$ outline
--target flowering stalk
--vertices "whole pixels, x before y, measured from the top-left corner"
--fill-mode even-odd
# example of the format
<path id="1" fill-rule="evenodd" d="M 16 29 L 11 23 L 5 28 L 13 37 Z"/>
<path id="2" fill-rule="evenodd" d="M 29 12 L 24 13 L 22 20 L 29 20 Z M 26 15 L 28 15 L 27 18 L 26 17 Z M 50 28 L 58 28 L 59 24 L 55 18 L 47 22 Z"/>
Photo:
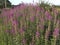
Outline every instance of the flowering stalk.
<path id="1" fill-rule="evenodd" d="M 55 27 L 57 19 L 58 13 L 59 12 L 55 9 L 54 11 L 53 9 L 54 15 L 54 27 Z"/>
<path id="2" fill-rule="evenodd" d="M 38 19 L 39 19 L 38 14 L 36 14 L 36 28 L 37 30 L 36 30 L 36 45 L 38 45 L 39 44 L 39 37 L 40 37 L 40 33 L 39 33 L 39 25 L 38 26 L 39 22 Z M 38 13 L 38 12 L 37 12 Z"/>
<path id="3" fill-rule="evenodd" d="M 54 15 L 54 28 L 56 24 L 56 22 L 57 18 L 56 20 L 57 16 L 58 15 Z"/>
<path id="4" fill-rule="evenodd" d="M 53 45 L 56 45 L 56 41 L 58 36 L 59 36 L 59 19 L 56 24 L 56 26 L 53 33 L 53 38 L 54 40 Z"/>
<path id="5" fill-rule="evenodd" d="M 44 15 L 43 15 L 43 12 L 42 15 L 40 15 L 40 22 L 39 22 L 39 27 L 40 27 L 40 38 L 41 38 L 41 44 L 43 45 L 44 44 L 43 42 L 44 42 L 44 34 L 43 34 L 44 33 Z M 43 43 L 43 44 L 42 43 Z"/>
<path id="6" fill-rule="evenodd" d="M 35 44 L 34 41 L 35 43 L 34 36 L 32 36 L 32 40 L 30 44 L 30 45 L 34 45 Z"/>
<path id="7" fill-rule="evenodd" d="M 50 31 L 50 25 L 51 23 L 49 19 L 48 28 L 46 29 L 45 38 L 45 45 L 49 45 L 46 43 L 48 42 L 48 38 Z"/>
<path id="8" fill-rule="evenodd" d="M 24 20 L 23 19 L 20 21 L 20 24 L 22 24 L 20 25 L 20 34 L 21 34 L 22 43 L 21 43 L 23 45 L 23 44 L 26 45 L 26 39 L 23 38 L 26 36 L 24 35 L 26 33 L 24 32 L 23 25 L 24 22 L 23 22 Z M 23 20 L 23 21 L 22 20 Z"/>
<path id="9" fill-rule="evenodd" d="M 23 38 L 22 41 L 22 45 L 26 45 L 26 39 Z"/>
<path id="10" fill-rule="evenodd" d="M 9 33 L 10 31 L 8 30 L 8 24 L 7 26 L 8 22 L 8 18 L 7 15 L 8 14 L 4 15 L 3 16 L 4 25 L 2 25 L 2 32 L 3 36 L 7 36 L 6 37 L 6 41 L 5 39 L 6 43 L 6 45 L 9 45 L 8 41 L 9 43 L 8 39 L 9 41 Z M 4 33 L 3 26 L 5 29 L 5 31 L 9 31 L 9 32 L 8 32 Z M 5 43 L 1 44 L 4 45 L 4 44 Z M 4 39 L 4 37 L 2 38 Z M 2 41 L 4 42 L 4 40 Z M 5 35 L 5 34 L 6 34 L 7 35 Z"/>
<path id="11" fill-rule="evenodd" d="M 17 21 L 16 20 L 12 20 L 12 27 L 14 28 L 16 35 L 18 33 L 17 30 Z"/>
<path id="12" fill-rule="evenodd" d="M 18 44 L 18 37 L 17 39 L 18 35 L 18 31 L 17 33 L 18 27 L 17 28 L 18 24 L 18 23 L 16 19 L 15 20 L 15 16 L 11 16 L 10 19 L 10 20 L 12 24 L 12 31 L 11 29 L 12 32 L 11 33 L 15 35 L 11 35 L 14 37 L 12 39 L 13 41 L 12 40 L 13 44 Z"/>

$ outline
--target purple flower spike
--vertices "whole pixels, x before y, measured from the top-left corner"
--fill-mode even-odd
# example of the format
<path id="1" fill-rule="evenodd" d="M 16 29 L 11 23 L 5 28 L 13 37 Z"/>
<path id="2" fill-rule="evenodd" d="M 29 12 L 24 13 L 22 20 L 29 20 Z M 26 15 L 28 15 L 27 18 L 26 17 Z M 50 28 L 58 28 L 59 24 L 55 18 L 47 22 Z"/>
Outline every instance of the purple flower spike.
<path id="1" fill-rule="evenodd" d="M 18 24 L 16 20 L 13 20 L 12 23 L 14 25 Z"/>
<path id="2" fill-rule="evenodd" d="M 40 34 L 37 30 L 36 35 L 36 37 L 40 37 Z"/>
<path id="3" fill-rule="evenodd" d="M 55 15 L 58 15 L 58 10 L 57 10 L 54 8 L 52 9 Z"/>
<path id="4" fill-rule="evenodd" d="M 39 10 L 42 10 L 40 11 L 44 13 L 44 11 L 45 11 L 43 7 Z"/>
<path id="5" fill-rule="evenodd" d="M 11 9 L 8 14 L 9 14 L 9 16 L 10 18 L 14 16 L 14 12 L 13 9 Z"/>
<path id="6" fill-rule="evenodd" d="M 49 21 L 50 19 L 51 21 L 52 17 L 48 11 L 45 12 L 45 15 Z"/>
<path id="7" fill-rule="evenodd" d="M 57 37 L 59 34 L 59 28 L 55 28 L 53 34 L 53 36 Z"/>

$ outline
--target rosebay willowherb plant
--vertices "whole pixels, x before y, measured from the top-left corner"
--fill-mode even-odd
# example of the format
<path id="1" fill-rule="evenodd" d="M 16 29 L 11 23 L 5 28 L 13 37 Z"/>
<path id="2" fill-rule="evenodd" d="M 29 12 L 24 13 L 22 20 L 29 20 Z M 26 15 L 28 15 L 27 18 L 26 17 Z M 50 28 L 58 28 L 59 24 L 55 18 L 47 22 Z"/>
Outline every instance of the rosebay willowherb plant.
<path id="1" fill-rule="evenodd" d="M 50 12 L 48 8 L 48 10 L 46 10 L 42 7 L 40 7 L 39 5 L 27 4 L 23 4 L 25 3 L 21 4 L 9 9 L 3 9 L 1 14 L 0 15 L 1 15 L 0 18 L 1 16 L 0 21 L 1 21 L 0 24 L 0 45 L 57 45 L 57 42 L 59 42 L 60 42 L 60 41 L 58 41 L 58 40 L 60 36 L 59 37 L 60 27 L 60 18 L 57 16 L 59 16 L 58 11 L 54 8 L 52 8 L 52 12 Z M 59 45 L 60 45 L 59 43 L 58 44 Z"/>

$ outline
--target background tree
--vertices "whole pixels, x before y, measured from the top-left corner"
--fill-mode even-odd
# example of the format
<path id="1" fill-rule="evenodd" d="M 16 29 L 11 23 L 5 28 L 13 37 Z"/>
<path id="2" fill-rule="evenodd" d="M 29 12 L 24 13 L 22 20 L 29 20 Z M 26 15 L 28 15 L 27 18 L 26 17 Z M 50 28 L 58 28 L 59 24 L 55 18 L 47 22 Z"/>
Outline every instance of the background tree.
<path id="1" fill-rule="evenodd" d="M 11 6 L 11 2 L 8 0 L 0 0 L 0 8 L 12 7 Z"/>

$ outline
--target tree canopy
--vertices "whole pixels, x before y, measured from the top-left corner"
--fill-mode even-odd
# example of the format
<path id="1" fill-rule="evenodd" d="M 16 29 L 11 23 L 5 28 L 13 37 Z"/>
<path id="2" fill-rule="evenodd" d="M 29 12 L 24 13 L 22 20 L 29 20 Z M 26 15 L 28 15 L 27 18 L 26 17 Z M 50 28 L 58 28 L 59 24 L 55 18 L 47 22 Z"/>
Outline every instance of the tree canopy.
<path id="1" fill-rule="evenodd" d="M 11 2 L 8 0 L 0 0 L 0 8 L 5 8 L 5 4 L 6 2 L 6 7 L 11 7 Z"/>

